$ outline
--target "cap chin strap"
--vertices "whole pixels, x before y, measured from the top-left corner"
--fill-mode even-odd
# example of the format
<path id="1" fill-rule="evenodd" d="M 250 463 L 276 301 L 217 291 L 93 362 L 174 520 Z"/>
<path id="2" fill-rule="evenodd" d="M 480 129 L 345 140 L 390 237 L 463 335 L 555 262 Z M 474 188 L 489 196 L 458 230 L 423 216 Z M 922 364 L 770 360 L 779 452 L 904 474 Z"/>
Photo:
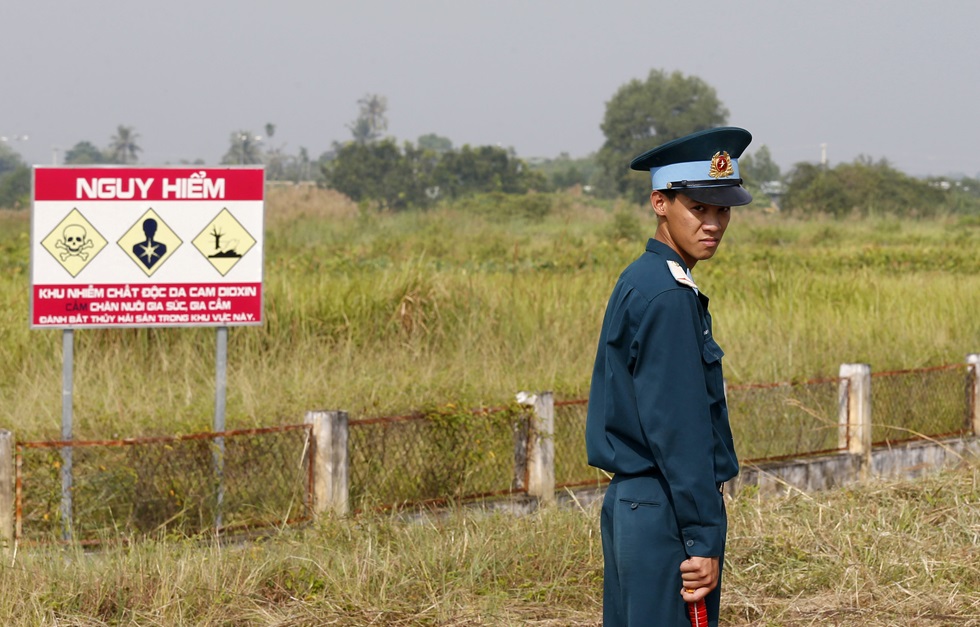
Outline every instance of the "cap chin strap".
<path id="1" fill-rule="evenodd" d="M 686 180 L 667 182 L 664 189 L 673 190 L 673 189 L 694 188 L 723 187 L 731 187 L 740 186 L 743 181 L 741 178 L 735 179 L 729 179 L 720 180 L 716 179 L 700 180 Z"/>

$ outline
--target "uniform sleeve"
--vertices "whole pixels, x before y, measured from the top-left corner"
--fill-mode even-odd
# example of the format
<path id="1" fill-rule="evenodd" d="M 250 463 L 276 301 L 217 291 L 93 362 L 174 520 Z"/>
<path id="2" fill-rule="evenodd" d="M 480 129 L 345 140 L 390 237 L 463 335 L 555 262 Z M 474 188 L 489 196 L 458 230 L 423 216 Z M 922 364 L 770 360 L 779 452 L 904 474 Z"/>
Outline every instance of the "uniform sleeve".
<path id="1" fill-rule="evenodd" d="M 721 555 L 727 526 L 723 501 L 715 483 L 712 424 L 704 371 L 700 317 L 693 294 L 689 290 L 675 289 L 661 293 L 650 305 L 634 339 L 638 357 L 633 372 L 637 409 L 642 428 L 658 467 L 668 483 L 683 541 L 688 555 L 708 557 Z"/>

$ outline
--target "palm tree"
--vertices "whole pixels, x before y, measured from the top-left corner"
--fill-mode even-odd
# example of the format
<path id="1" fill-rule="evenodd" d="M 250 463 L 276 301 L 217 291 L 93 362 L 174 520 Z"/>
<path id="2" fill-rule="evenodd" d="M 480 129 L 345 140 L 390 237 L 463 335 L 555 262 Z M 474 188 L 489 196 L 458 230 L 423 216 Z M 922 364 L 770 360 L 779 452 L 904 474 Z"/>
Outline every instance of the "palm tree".
<path id="1" fill-rule="evenodd" d="M 387 100 L 384 96 L 369 94 L 357 101 L 361 112 L 357 119 L 347 126 L 351 131 L 355 142 L 361 144 L 371 143 L 379 139 L 387 128 L 388 122 L 386 117 L 387 105 Z"/>
<path id="2" fill-rule="evenodd" d="M 118 125 L 116 134 L 111 139 L 111 143 L 108 152 L 112 162 L 125 165 L 134 164 L 138 161 L 137 153 L 143 149 L 135 142 L 139 136 L 135 131 L 134 127 L 129 127 L 122 125 Z"/>
<path id="3" fill-rule="evenodd" d="M 263 163 L 262 155 L 260 150 L 262 138 L 246 130 L 241 130 L 231 133 L 229 143 L 229 148 L 222 159 L 222 164 L 258 164 Z"/>

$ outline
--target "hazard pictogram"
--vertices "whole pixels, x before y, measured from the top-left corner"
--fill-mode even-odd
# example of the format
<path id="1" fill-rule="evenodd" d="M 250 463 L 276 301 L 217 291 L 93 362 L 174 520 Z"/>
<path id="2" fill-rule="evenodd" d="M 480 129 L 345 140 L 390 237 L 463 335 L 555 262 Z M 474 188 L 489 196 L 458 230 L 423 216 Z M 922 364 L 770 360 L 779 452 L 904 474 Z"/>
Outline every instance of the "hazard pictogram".
<path id="1" fill-rule="evenodd" d="M 72 277 L 76 277 L 95 257 L 108 243 L 102 236 L 85 218 L 75 207 L 40 243 Z"/>
<path id="2" fill-rule="evenodd" d="M 226 208 L 223 208 L 192 242 L 194 246 L 222 276 L 225 276 L 257 242 Z"/>
<path id="3" fill-rule="evenodd" d="M 135 262 L 148 277 L 155 273 L 183 242 L 156 213 L 153 209 L 148 209 L 139 219 L 117 242 L 127 256 Z"/>

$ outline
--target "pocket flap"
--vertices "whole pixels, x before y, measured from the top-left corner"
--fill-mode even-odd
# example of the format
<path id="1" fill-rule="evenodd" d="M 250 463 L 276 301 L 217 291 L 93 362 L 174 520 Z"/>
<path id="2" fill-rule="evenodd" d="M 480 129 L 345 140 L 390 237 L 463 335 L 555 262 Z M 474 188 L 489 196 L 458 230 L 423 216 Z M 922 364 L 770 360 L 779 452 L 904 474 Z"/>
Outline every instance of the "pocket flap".
<path id="1" fill-rule="evenodd" d="M 724 353 L 720 346 L 711 338 L 710 338 L 705 341 L 702 351 L 703 361 L 706 363 L 713 363 L 721 360 L 724 355 Z"/>

